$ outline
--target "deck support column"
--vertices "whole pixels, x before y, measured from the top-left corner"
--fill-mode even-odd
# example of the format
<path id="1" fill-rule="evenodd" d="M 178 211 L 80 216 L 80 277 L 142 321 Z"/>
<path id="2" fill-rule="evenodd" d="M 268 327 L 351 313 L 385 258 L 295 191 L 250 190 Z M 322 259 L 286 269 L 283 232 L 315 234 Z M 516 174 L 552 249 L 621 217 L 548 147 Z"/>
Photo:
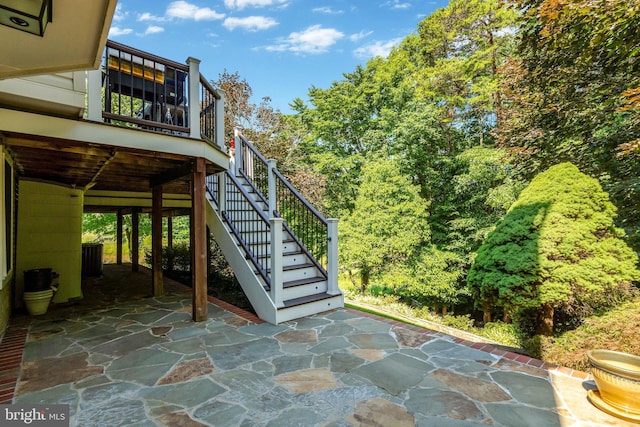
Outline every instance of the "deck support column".
<path id="1" fill-rule="evenodd" d="M 122 256 L 123 234 L 123 214 L 121 209 L 118 209 L 117 213 L 116 234 L 116 261 L 117 265 L 122 265 Z"/>
<path id="2" fill-rule="evenodd" d="M 327 293 L 331 295 L 339 295 L 341 292 L 338 285 L 338 219 L 334 218 L 327 219 L 328 227 L 328 252 L 327 250 L 328 257 L 327 262 L 328 284 L 328 288 Z"/>
<path id="3" fill-rule="evenodd" d="M 188 76 L 189 76 L 188 81 L 189 84 L 188 89 L 188 113 L 190 133 L 190 138 L 201 139 L 200 116 L 200 105 L 198 101 L 200 98 L 200 75 L 199 66 L 201 61 L 195 58 L 189 57 L 186 61 L 189 67 Z"/>
<path id="4" fill-rule="evenodd" d="M 207 320 L 207 250 L 206 246 L 207 240 L 206 232 L 205 191 L 206 169 L 204 158 L 197 158 L 193 169 L 192 190 L 192 205 L 190 226 L 191 238 L 191 248 L 192 294 L 193 292 L 192 314 L 193 320 L 197 322 Z"/>
<path id="5" fill-rule="evenodd" d="M 152 296 L 161 296 L 164 294 L 163 289 L 162 252 L 162 185 L 155 185 L 152 190 Z"/>
<path id="6" fill-rule="evenodd" d="M 136 272 L 139 271 L 139 212 L 139 208 L 133 208 L 132 211 L 131 244 L 131 255 L 130 253 L 132 267 L 132 271 Z"/>
<path id="7" fill-rule="evenodd" d="M 167 267 L 169 272 L 173 271 L 174 264 L 173 249 L 173 217 L 168 215 L 167 220 Z"/>

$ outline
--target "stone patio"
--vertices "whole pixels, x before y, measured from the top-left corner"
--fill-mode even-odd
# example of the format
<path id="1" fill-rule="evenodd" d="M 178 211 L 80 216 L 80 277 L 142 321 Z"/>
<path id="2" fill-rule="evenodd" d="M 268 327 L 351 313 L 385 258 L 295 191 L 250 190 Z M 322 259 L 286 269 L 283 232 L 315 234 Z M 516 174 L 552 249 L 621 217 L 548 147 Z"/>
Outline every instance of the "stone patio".
<path id="1" fill-rule="evenodd" d="M 347 309 L 337 310 L 275 326 L 260 322 L 256 317 L 216 300 L 208 305 L 209 320 L 195 324 L 191 319 L 191 290 L 168 280 L 163 298 L 143 297 L 150 288 L 149 272 L 130 273 L 130 266 L 105 266 L 105 278 L 87 283 L 84 302 L 64 307 L 53 307 L 46 315 L 31 319 L 15 317 L 0 346 L 0 386 L 14 379 L 13 404 L 69 404 L 72 426 L 445 426 L 577 426 L 628 425 L 591 406 L 585 392 L 596 387 L 586 374 L 555 367 L 494 348 Z M 21 329 L 26 340 L 21 359 L 15 356 Z"/>

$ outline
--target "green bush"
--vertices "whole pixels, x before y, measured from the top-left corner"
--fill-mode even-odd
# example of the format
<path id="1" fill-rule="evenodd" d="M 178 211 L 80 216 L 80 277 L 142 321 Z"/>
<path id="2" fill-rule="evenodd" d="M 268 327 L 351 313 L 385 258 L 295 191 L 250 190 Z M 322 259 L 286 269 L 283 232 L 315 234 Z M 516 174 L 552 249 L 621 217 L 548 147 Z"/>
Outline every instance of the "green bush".
<path id="1" fill-rule="evenodd" d="M 630 293 L 632 282 L 640 278 L 640 274 L 636 268 L 637 256 L 621 239 L 623 232 L 614 226 L 616 210 L 597 181 L 582 173 L 570 163 L 564 163 L 552 167 L 535 177 L 482 245 L 468 276 L 468 283 L 476 302 L 485 311 L 485 322 L 490 319 L 489 313 L 501 307 L 511 317 L 524 310 L 535 309 L 535 322 L 536 334 L 552 335 L 555 315 L 560 311 L 569 316 L 580 318 L 624 300 Z"/>
<path id="2" fill-rule="evenodd" d="M 510 324 L 502 322 L 491 322 L 484 325 L 484 327 L 478 331 L 479 335 L 505 345 L 518 348 L 522 348 L 526 338 L 523 334 L 518 325 L 512 323 Z"/>
<path id="3" fill-rule="evenodd" d="M 446 326 L 452 327 L 464 331 L 473 332 L 477 332 L 473 325 L 474 325 L 474 320 L 468 315 L 454 315 L 448 314 L 441 317 L 441 323 Z"/>

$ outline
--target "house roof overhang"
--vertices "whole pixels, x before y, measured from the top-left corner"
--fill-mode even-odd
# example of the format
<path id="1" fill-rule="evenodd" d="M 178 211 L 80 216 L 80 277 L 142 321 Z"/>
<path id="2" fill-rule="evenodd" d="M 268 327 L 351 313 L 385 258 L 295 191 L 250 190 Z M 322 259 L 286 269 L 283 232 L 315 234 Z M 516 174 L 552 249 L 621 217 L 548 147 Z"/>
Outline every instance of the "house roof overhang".
<path id="1" fill-rule="evenodd" d="M 52 21 L 48 24 L 42 37 L 6 26 L 0 24 L 0 79 L 30 75 L 92 69 L 98 68 L 116 7 L 117 0 L 53 0 L 52 11 Z"/>

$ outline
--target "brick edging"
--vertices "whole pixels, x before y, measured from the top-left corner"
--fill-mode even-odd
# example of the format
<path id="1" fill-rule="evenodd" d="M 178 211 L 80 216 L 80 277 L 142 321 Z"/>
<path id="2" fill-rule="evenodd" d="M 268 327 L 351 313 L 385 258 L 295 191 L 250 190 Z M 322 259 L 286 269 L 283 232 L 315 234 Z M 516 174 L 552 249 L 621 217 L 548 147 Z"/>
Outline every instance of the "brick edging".
<path id="1" fill-rule="evenodd" d="M 453 337 L 453 342 L 478 350 L 482 351 L 516 362 L 533 367 L 542 369 L 547 371 L 560 373 L 577 379 L 584 380 L 592 379 L 590 374 L 580 371 L 546 362 L 524 355 L 500 349 L 490 344 L 485 343 L 473 342 L 461 338 Z M 363 311 L 358 310 L 354 308 L 345 307 L 345 310 L 367 317 L 386 322 L 392 325 L 434 336 L 448 336 L 445 334 L 406 323 Z"/>
<path id="2" fill-rule="evenodd" d="M 15 395 L 16 387 L 19 379 L 20 369 L 26 343 L 29 327 L 30 318 L 11 319 L 4 335 L 0 340 L 0 404 L 11 404 Z"/>

